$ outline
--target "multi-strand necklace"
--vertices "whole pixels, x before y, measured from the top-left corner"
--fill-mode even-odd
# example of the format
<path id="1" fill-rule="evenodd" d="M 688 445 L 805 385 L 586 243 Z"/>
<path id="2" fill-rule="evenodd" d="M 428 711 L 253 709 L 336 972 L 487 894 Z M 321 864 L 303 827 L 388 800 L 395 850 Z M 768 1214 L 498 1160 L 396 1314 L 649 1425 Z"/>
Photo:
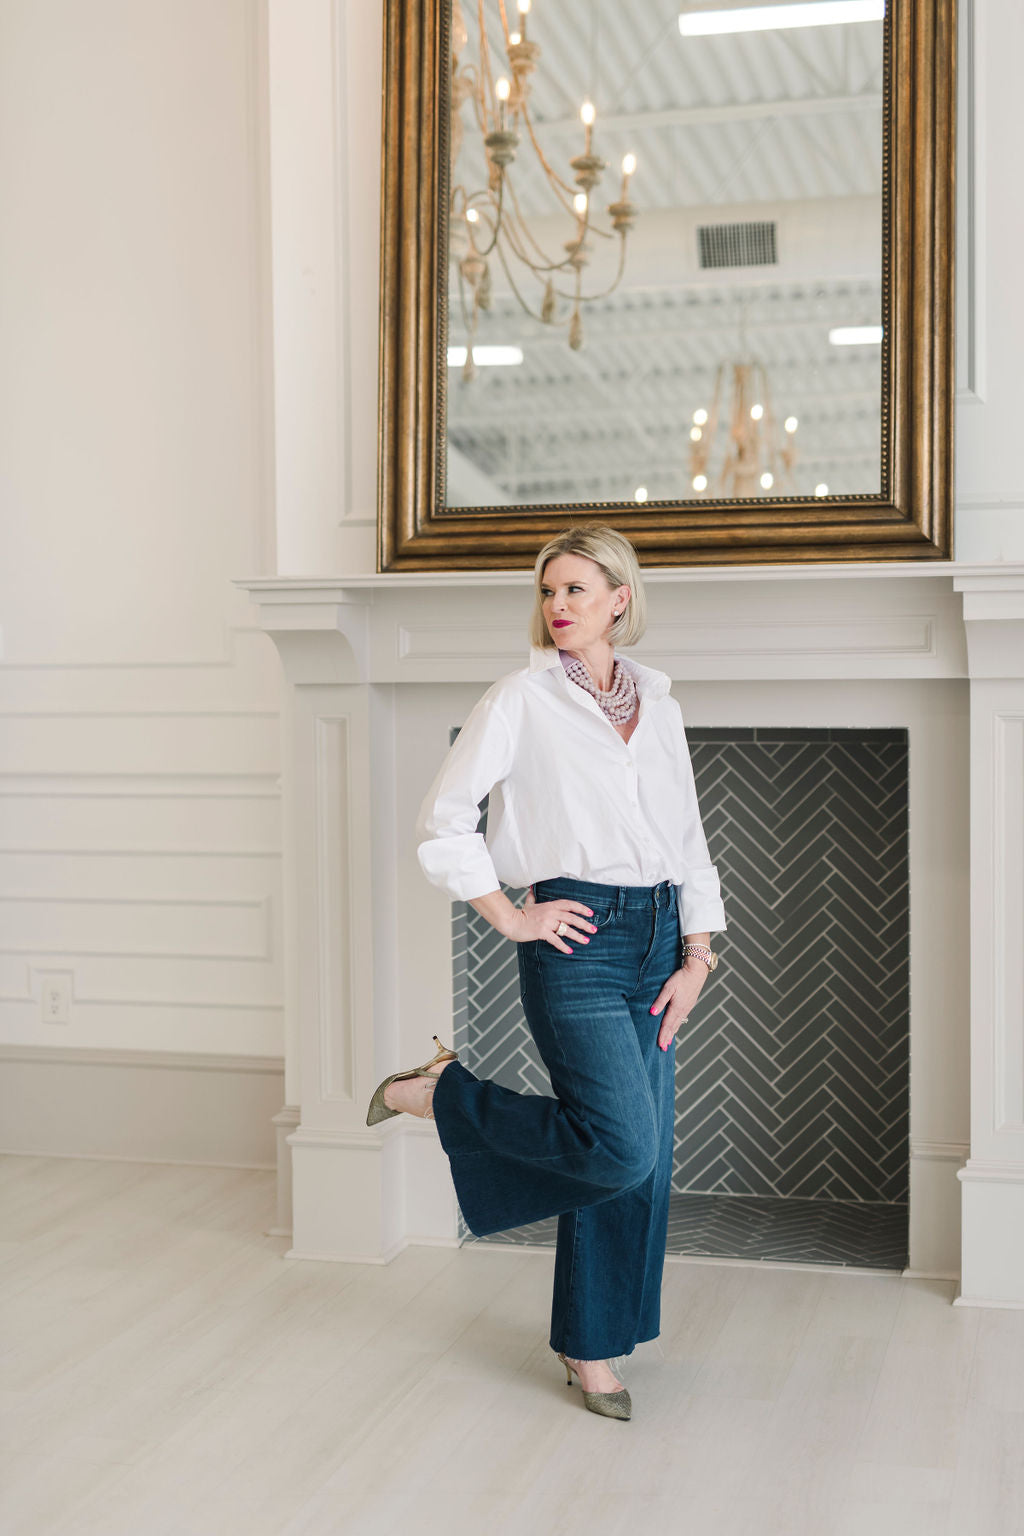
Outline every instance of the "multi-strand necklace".
<path id="1" fill-rule="evenodd" d="M 632 718 L 638 707 L 638 697 L 635 681 L 631 673 L 616 657 L 614 661 L 611 689 L 603 690 L 596 685 L 583 662 L 566 651 L 559 649 L 559 655 L 568 678 L 593 696 L 604 714 L 614 724 L 624 724 Z"/>

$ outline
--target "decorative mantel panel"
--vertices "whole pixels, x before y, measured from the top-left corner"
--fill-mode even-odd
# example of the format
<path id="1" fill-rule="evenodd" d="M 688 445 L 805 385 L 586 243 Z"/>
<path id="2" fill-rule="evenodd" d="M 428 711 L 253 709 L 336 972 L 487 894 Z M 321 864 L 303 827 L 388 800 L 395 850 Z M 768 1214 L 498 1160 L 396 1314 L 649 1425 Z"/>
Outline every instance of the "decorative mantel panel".
<path id="1" fill-rule="evenodd" d="M 688 725 L 713 727 L 782 726 L 901 728 L 909 732 L 911 918 L 910 1269 L 937 1275 L 960 1270 L 960 1168 L 963 1164 L 963 1302 L 1024 1304 L 1024 991 L 1020 955 L 1024 868 L 1024 569 L 943 565 L 647 570 L 650 625 L 637 657 L 670 673 Z M 531 579 L 526 571 L 263 579 L 243 581 L 280 653 L 289 687 L 286 721 L 288 1035 L 287 1096 L 301 1111 L 292 1135 L 293 1256 L 386 1261 L 408 1241 L 457 1242 L 457 1210 L 434 1126 L 402 1116 L 371 1131 L 363 1123 L 369 1093 L 384 1073 L 427 1057 L 431 1032 L 444 1036 L 453 1015 L 449 903 L 419 872 L 412 831 L 416 811 L 457 725 L 489 682 L 526 662 Z M 969 996 L 964 932 L 970 919 L 975 972 Z"/>

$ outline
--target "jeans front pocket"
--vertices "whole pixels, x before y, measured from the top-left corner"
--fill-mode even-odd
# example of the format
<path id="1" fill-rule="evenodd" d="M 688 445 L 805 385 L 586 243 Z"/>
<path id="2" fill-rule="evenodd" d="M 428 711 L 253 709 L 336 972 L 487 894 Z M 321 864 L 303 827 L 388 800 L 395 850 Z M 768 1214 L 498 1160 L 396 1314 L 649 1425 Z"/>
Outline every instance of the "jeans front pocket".
<path id="1" fill-rule="evenodd" d="M 613 903 L 606 905 L 592 905 L 592 917 L 583 921 L 592 923 L 599 930 L 609 925 L 616 917 L 617 906 Z"/>

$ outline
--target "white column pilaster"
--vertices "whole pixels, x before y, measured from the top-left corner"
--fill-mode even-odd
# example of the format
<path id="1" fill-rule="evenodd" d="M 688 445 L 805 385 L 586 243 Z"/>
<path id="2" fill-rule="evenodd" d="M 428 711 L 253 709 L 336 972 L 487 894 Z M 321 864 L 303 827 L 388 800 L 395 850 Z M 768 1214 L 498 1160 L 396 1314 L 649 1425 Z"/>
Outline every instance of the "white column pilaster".
<path id="1" fill-rule="evenodd" d="M 1024 1307 L 1024 580 L 1015 573 L 957 577 L 954 585 L 963 593 L 971 698 L 971 1155 L 959 1175 L 962 1185 L 962 1270 L 960 1304 Z"/>
<path id="2" fill-rule="evenodd" d="M 365 1125 L 365 1108 L 377 1080 L 378 1034 L 395 1026 L 386 956 L 378 943 L 380 909 L 393 899 L 384 825 L 391 812 L 389 744 L 388 701 L 366 682 L 365 649 L 369 593 L 304 593 L 301 603 L 267 600 L 260 604 L 261 624 L 276 644 L 288 680 L 283 781 L 288 871 L 286 1061 L 290 1101 L 301 1105 L 299 1123 L 285 1137 L 291 1160 L 292 1257 L 386 1262 L 405 1242 L 403 1147 L 392 1123 L 370 1130 Z"/>

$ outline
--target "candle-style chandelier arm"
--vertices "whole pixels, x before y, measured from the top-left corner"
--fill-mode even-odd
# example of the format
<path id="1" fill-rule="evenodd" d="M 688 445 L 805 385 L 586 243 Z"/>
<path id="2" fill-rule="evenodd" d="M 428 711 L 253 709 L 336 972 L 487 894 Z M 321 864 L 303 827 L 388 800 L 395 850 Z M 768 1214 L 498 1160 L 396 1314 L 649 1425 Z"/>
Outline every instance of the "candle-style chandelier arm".
<path id="1" fill-rule="evenodd" d="M 515 241 L 510 237 L 516 256 L 536 272 L 555 272 L 573 267 L 573 257 L 582 246 L 588 232 L 606 234 L 606 232 L 596 230 L 586 221 L 567 256 L 558 260 L 551 260 L 531 233 L 527 222 L 521 212 L 514 187 L 508 182 L 509 200 L 515 211 L 516 218 L 514 222 L 510 219 L 506 221 L 506 230 L 515 232 Z M 525 246 L 520 241 L 518 249 L 515 245 L 521 231 L 542 260 L 533 262 L 525 253 Z"/>
<path id="2" fill-rule="evenodd" d="M 531 238 L 531 242 L 543 259 L 539 260 L 532 259 L 527 253 L 521 235 L 528 232 L 527 226 L 507 217 L 501 230 L 513 255 L 536 275 L 549 274 L 572 270 L 572 253 L 558 261 L 550 261 Z"/>
<path id="3" fill-rule="evenodd" d="M 618 266 L 614 280 L 601 292 L 587 295 L 580 290 L 577 273 L 577 285 L 573 292 L 568 293 L 556 287 L 552 288 L 556 297 L 571 303 L 591 303 L 606 298 L 613 292 L 620 282 L 624 272 L 625 258 L 625 243 L 623 240 L 620 254 Z"/>
<path id="4" fill-rule="evenodd" d="M 477 222 L 483 221 L 491 232 L 490 243 L 484 248 L 480 248 L 470 235 L 471 246 L 475 255 L 485 260 L 497 246 L 498 238 L 503 229 L 502 216 L 505 184 L 504 177 L 499 185 L 497 200 L 493 200 L 489 195 L 478 202 L 475 195 L 466 198 L 465 203 L 467 211 L 472 207 L 478 214 Z M 492 203 L 494 207 L 493 217 L 489 216 Z"/>
<path id="5" fill-rule="evenodd" d="M 625 267 L 626 247 L 625 237 L 620 235 L 620 246 L 618 266 L 614 277 L 607 287 L 601 292 L 586 294 L 582 293 L 578 295 L 580 302 L 589 304 L 606 298 L 612 294 L 618 286 L 624 274 Z"/>
<path id="6" fill-rule="evenodd" d="M 573 186 L 562 180 L 545 155 L 538 141 L 529 108 L 525 101 L 517 108 L 526 126 L 529 138 L 538 160 L 559 200 L 566 211 L 573 215 L 575 211 L 572 202 L 575 192 Z"/>
<path id="7" fill-rule="evenodd" d="M 557 329 L 569 324 L 571 320 L 571 313 L 560 319 L 545 319 L 543 314 L 533 309 L 529 302 L 522 294 L 516 282 L 503 250 L 499 244 L 497 251 L 498 257 L 511 289 L 519 304 L 530 317 L 545 325 L 549 329 Z M 570 302 L 574 302 L 575 295 L 558 295 L 565 298 Z"/>
<path id="8" fill-rule="evenodd" d="M 494 77 L 491 67 L 484 11 L 484 0 L 478 0 L 478 26 L 480 65 L 480 100 L 481 106 L 486 114 L 484 95 L 485 86 L 491 98 L 493 121 L 497 123 L 498 116 L 497 97 L 495 92 Z"/>

